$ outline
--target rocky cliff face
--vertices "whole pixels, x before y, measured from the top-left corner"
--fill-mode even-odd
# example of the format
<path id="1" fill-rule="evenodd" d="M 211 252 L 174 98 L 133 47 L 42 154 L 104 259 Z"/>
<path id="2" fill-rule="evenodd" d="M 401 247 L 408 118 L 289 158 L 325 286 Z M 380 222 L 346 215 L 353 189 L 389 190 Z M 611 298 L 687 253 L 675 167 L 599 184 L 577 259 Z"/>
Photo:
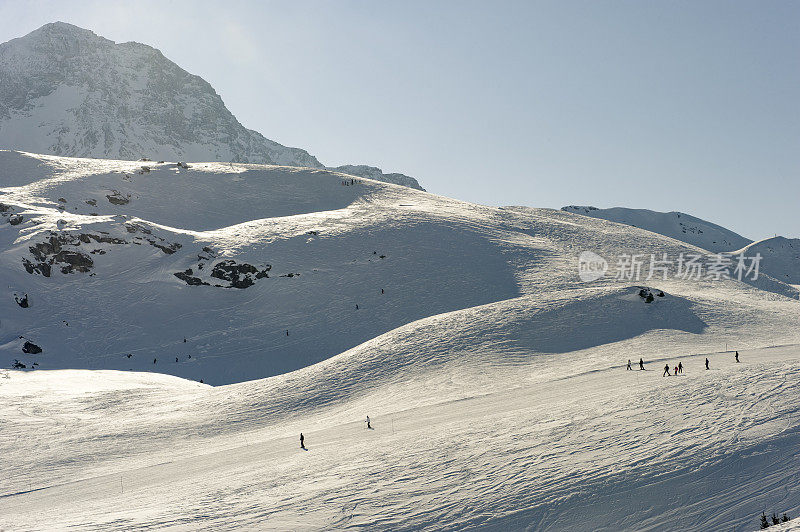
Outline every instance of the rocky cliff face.
<path id="1" fill-rule="evenodd" d="M 305 150 L 284 146 L 244 127 L 226 107 L 211 85 L 201 78 L 185 71 L 150 46 L 133 42 L 117 44 L 90 31 L 65 23 L 57 22 L 46 25 L 23 37 L 0 44 L 0 147 L 66 156 L 136 160 L 142 158 L 157 160 L 220 161 L 324 168 L 322 164 Z M 415 179 L 400 174 L 384 174 L 374 167 L 352 166 L 359 176 L 421 188 Z"/>

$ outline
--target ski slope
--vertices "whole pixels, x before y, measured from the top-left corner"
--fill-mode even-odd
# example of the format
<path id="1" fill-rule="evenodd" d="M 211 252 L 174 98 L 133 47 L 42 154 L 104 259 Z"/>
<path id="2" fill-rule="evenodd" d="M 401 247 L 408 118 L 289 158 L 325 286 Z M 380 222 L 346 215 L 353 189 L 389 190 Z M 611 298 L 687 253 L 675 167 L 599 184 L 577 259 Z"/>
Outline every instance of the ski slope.
<path id="1" fill-rule="evenodd" d="M 580 281 L 577 255 L 588 250 L 610 259 L 621 254 L 703 253 L 699 247 L 638 228 L 556 210 L 487 207 L 324 169 L 219 163 L 136 162 L 69 158 L 0 150 L 0 268 L 4 293 L 0 300 L 0 354 L 7 368 L 15 358 L 28 367 L 0 372 L 0 529 L 260 528 L 277 529 L 448 529 L 623 530 L 755 527 L 762 508 L 798 514 L 796 462 L 800 358 L 800 302 L 797 288 L 764 274 L 757 281 L 667 279 Z M 663 364 L 686 366 L 685 375 L 661 378 Z M 625 372 L 625 361 L 645 358 L 647 371 Z M 639 294 L 644 285 L 662 295 L 647 303 Z M 43 348 L 41 353 L 22 353 L 27 341 Z M 732 349 L 740 350 L 742 364 L 733 363 Z M 364 416 L 372 417 L 374 430 L 365 430 Z M 298 449 L 301 430 L 309 450 Z"/>
<path id="2" fill-rule="evenodd" d="M 165 528 L 372 529 L 404 530 L 454 528 L 565 530 L 657 530 L 696 529 L 699 522 L 704 530 L 756 529 L 761 508 L 797 515 L 800 510 L 796 465 L 800 440 L 798 398 L 800 348 L 793 346 L 740 351 L 742 364 L 734 364 L 732 353 L 700 354 L 668 359 L 670 364 L 684 363 L 683 376 L 661 377 L 664 359 L 647 359 L 646 371 L 626 372 L 622 366 L 592 370 L 580 368 L 581 357 L 566 356 L 556 377 L 522 365 L 507 375 L 490 369 L 491 376 L 511 378 L 516 385 L 487 393 L 475 390 L 463 398 L 444 392 L 436 403 L 415 406 L 388 389 L 376 390 L 366 399 L 305 410 L 296 403 L 272 412 L 267 397 L 277 378 L 216 389 L 156 374 L 73 371 L 10 373 L 0 386 L 5 447 L 17 477 L 3 482 L 0 509 L 2 526 L 12 530 Z M 465 385 L 480 381 L 480 372 L 450 372 Z M 9 441 L 9 428 L 25 431 L 31 442 Z M 307 451 L 298 448 L 298 432 L 305 434 Z M 374 430 L 365 430 L 364 413 L 371 416 Z M 705 355 L 711 359 L 711 371 L 702 370 Z"/>

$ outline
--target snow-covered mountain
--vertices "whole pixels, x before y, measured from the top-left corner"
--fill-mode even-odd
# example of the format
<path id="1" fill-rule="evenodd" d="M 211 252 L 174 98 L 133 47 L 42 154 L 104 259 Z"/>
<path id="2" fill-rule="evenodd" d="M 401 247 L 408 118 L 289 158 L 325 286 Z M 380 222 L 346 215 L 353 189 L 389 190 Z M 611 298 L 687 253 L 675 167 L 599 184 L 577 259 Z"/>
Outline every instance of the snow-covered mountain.
<path id="1" fill-rule="evenodd" d="M 768 274 L 778 280 L 793 285 L 800 285 L 800 239 L 791 239 L 778 236 L 754 242 L 731 254 L 736 255 L 755 256 L 759 253 L 762 257 L 762 262 Z"/>
<path id="2" fill-rule="evenodd" d="M 134 42 L 118 44 L 74 25 L 56 22 L 44 26 L 23 37 L 0 44 L 0 147 L 66 156 L 137 160 L 141 158 L 169 161 L 218 161 L 323 168 L 322 164 L 305 150 L 284 146 L 244 127 L 225 106 L 221 98 L 206 81 L 185 71 L 152 47 Z M 384 174 L 378 168 L 361 165 L 347 167 L 347 173 L 421 189 L 416 179 L 400 174 Z"/>
<path id="3" fill-rule="evenodd" d="M 722 253 L 732 257 L 732 261 L 738 260 L 736 256 L 754 257 L 760 253 L 761 257 L 759 271 L 785 283 L 796 285 L 800 284 L 800 240 L 787 238 L 778 236 L 754 242 L 734 232 L 720 226 L 684 213 L 676 212 L 665 213 L 643 209 L 616 208 L 602 209 L 585 206 L 569 206 L 561 208 L 564 211 L 637 227 L 687 243 L 713 253 Z"/>
<path id="4" fill-rule="evenodd" d="M 798 514 L 796 460 L 800 422 L 800 302 L 797 289 L 763 275 L 757 282 L 692 280 L 674 276 L 638 281 L 606 277 L 582 282 L 578 256 L 588 250 L 608 259 L 626 253 L 695 252 L 694 246 L 638 228 L 551 209 L 485 207 L 365 178 L 343 187 L 341 173 L 323 169 L 220 163 L 185 164 L 79 159 L 0 150 L 0 361 L 27 367 L 0 371 L 0 528 L 13 530 L 171 528 L 327 529 L 366 528 L 382 530 L 453 529 L 655 530 L 746 527 L 764 508 Z M 626 361 L 644 359 L 645 371 L 625 371 Z M 663 366 L 686 368 L 680 377 L 662 377 Z M 306 451 L 299 448 L 298 433 L 305 433 Z M 727 348 L 741 351 L 738 365 Z"/>
<path id="5" fill-rule="evenodd" d="M 656 233 L 696 246 L 714 253 L 735 251 L 751 243 L 752 241 L 734 232 L 715 224 L 681 212 L 661 212 L 644 209 L 635 209 L 618 207 L 602 209 L 590 206 L 567 206 L 562 208 L 563 211 L 638 227 Z"/>

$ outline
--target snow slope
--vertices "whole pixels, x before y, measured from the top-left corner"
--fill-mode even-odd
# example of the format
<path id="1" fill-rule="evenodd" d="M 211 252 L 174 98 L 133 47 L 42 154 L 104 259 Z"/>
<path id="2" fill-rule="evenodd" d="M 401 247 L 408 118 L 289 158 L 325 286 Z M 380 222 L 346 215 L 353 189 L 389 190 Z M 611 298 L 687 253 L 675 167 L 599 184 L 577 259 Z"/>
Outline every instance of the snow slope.
<path id="1" fill-rule="evenodd" d="M 778 236 L 754 242 L 731 254 L 735 255 L 755 256 L 760 253 L 766 271 L 773 277 L 788 284 L 796 285 L 800 284 L 800 239 L 791 239 Z"/>
<path id="2" fill-rule="evenodd" d="M 571 290 L 575 299 L 621 284 L 611 279 L 584 286 L 577 285 L 576 243 L 610 256 L 623 250 L 680 252 L 687 249 L 682 243 L 639 230 L 576 217 L 558 211 L 498 209 L 460 202 L 403 187 L 362 179 L 352 186 L 342 186 L 343 175 L 323 170 L 207 163 L 184 168 L 171 164 L 151 164 L 145 173 L 140 163 L 41 156 L 0 151 L 4 181 L 19 185 L 0 189 L 6 220 L 21 216 L 19 225 L 0 224 L 0 260 L 4 273 L 5 298 L 0 299 L 0 355 L 8 362 L 38 363 L 40 369 L 79 368 L 159 371 L 218 385 L 265 377 L 309 366 L 397 328 L 426 317 L 522 297 L 522 307 L 546 308 L 560 291 Z M 797 289 L 762 276 L 755 291 L 741 283 L 731 283 L 731 298 L 759 308 L 778 296 L 796 306 Z M 702 283 L 663 283 L 658 286 L 701 305 Z M 699 317 L 704 323 L 729 329 L 732 336 L 756 338 L 760 333 L 728 326 L 739 322 L 724 314 Z M 553 340 L 523 347 L 541 352 L 574 351 L 576 343 L 557 344 L 558 334 Z M 616 341 L 642 332 L 624 326 L 625 318 L 600 335 Z M 688 313 L 670 327 L 701 332 Z M 44 353 L 22 356 L 26 340 L 43 348 Z M 229 279 L 230 264 L 251 270 Z M 22 308 L 14 301 L 28 294 L 29 308 Z"/>
<path id="3" fill-rule="evenodd" d="M 166 528 L 373 529 L 621 530 L 755 527 L 762 508 L 797 515 L 800 506 L 796 467 L 800 400 L 800 304 L 797 289 L 764 275 L 756 282 L 656 279 L 645 282 L 660 296 L 646 304 L 639 283 L 606 277 L 587 283 L 578 278 L 577 256 L 587 249 L 609 258 L 623 253 L 702 252 L 698 247 L 638 228 L 550 209 L 484 207 L 366 178 L 344 187 L 347 175 L 322 169 L 212 163 L 187 165 L 68 158 L 0 151 L 0 269 L 5 297 L 0 297 L 0 356 L 6 366 L 18 358 L 28 369 L 0 371 L 0 528 L 17 530 Z M 687 370 L 681 377 L 661 378 L 662 367 L 681 361 Z M 625 372 L 625 361 L 645 358 L 647 371 Z M 41 345 L 43 353 L 22 354 L 25 340 Z M 743 362 L 733 363 L 731 349 L 739 349 Z M 374 430 L 364 428 L 364 415 L 372 417 Z M 309 451 L 297 448 L 301 430 Z M 27 309 L 14 301 L 28 294 Z"/>
<path id="4" fill-rule="evenodd" d="M 800 240 L 781 237 L 775 237 L 753 242 L 725 228 L 686 214 L 677 212 L 664 213 L 642 209 L 615 208 L 603 209 L 592 207 L 569 206 L 561 208 L 563 211 L 638 227 L 662 235 L 679 240 L 713 253 L 725 253 L 733 257 L 743 254 L 747 257 L 755 257 L 758 252 L 762 255 L 759 271 L 783 282 L 794 285 L 800 284 Z"/>
<path id="5" fill-rule="evenodd" d="M 302 149 L 286 147 L 242 126 L 225 106 L 221 98 L 206 81 L 185 71 L 152 47 L 134 42 L 117 44 L 82 28 L 60 21 L 43 26 L 23 37 L 0 44 L 0 147 L 67 156 L 138 160 L 144 156 L 153 160 L 214 161 L 260 163 L 319 168 L 324 167 L 317 159 Z M 378 168 L 361 165 L 348 167 L 348 173 L 421 189 L 416 179 L 400 174 L 385 174 Z"/>
<path id="6" fill-rule="evenodd" d="M 733 363 L 731 353 L 710 354 L 712 371 L 702 370 L 704 355 L 682 357 L 684 376 L 661 378 L 660 359 L 649 360 L 645 372 L 581 364 L 582 357 L 568 356 L 556 376 L 522 365 L 508 372 L 462 364 L 441 375 L 427 372 L 424 384 L 436 387 L 448 378 L 460 380 L 462 394 L 440 393 L 436 403 L 414 406 L 402 389 L 382 386 L 363 399 L 327 405 L 295 396 L 279 378 L 216 389 L 156 374 L 72 371 L 9 372 L 0 382 L 4 450 L 0 526 L 11 530 L 168 528 L 175 531 L 203 528 L 424 530 L 428 529 L 641 530 L 705 530 L 756 529 L 761 509 L 798 515 L 800 490 L 797 481 L 800 351 L 795 347 L 740 351 L 742 364 Z M 479 386 L 492 377 L 514 385 L 487 393 Z M 411 366 L 405 382 L 423 378 Z M 298 448 L 298 432 L 305 434 L 307 451 Z M 362 419 L 370 413 L 374 430 L 366 430 Z"/>
<path id="7" fill-rule="evenodd" d="M 751 243 L 752 241 L 718 225 L 706 221 L 681 212 L 659 212 L 646 209 L 634 209 L 618 207 L 604 209 L 588 206 L 567 206 L 562 208 L 563 211 L 574 213 L 637 227 L 673 238 L 715 253 L 732 251 L 737 250 Z"/>

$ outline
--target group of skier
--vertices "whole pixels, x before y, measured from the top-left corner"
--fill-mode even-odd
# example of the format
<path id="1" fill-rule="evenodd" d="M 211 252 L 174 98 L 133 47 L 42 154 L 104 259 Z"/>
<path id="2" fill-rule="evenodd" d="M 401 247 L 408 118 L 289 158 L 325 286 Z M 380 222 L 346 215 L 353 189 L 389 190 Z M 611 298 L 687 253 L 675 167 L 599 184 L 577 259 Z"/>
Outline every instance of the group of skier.
<path id="1" fill-rule="evenodd" d="M 674 368 L 674 375 L 683 374 L 683 366 L 681 361 Z M 303 434 L 300 432 L 300 445 L 301 449 L 307 450 L 304 443 L 305 439 Z M 669 362 L 665 366 L 663 376 L 671 376 Z M 370 417 L 367 415 L 365 422 L 368 429 L 372 430 Z M 639 363 L 639 370 L 645 370 L 643 358 L 640 358 Z M 708 358 L 705 358 L 705 369 L 710 370 L 710 363 Z M 632 362 L 628 358 L 626 370 L 632 370 Z M 735 362 L 739 364 L 739 354 L 737 350 L 735 353 Z"/>
<path id="2" fill-rule="evenodd" d="M 674 367 L 674 375 L 682 374 L 683 372 L 683 367 L 681 362 L 680 361 L 678 365 Z M 669 372 L 669 366 L 668 362 L 665 366 L 664 373 L 662 376 L 666 376 L 671 375 Z M 706 358 L 706 363 L 708 363 L 707 359 Z"/>
<path id="3" fill-rule="evenodd" d="M 640 358 L 639 364 L 639 368 L 640 370 L 644 370 L 644 363 L 642 358 Z M 632 364 L 630 359 L 628 359 L 626 370 L 632 370 L 631 364 Z"/>
<path id="4" fill-rule="evenodd" d="M 664 371 L 662 376 L 671 376 L 676 375 L 683 374 L 683 366 L 681 361 L 673 369 L 674 373 L 670 373 L 670 367 L 669 363 L 665 363 Z M 710 363 L 708 358 L 705 358 L 705 369 L 708 370 L 710 369 Z M 642 358 L 640 358 L 639 365 L 639 370 L 644 370 L 644 363 Z M 628 359 L 626 370 L 632 370 L 632 363 L 630 359 Z M 735 353 L 735 362 L 740 363 L 738 350 Z"/>

